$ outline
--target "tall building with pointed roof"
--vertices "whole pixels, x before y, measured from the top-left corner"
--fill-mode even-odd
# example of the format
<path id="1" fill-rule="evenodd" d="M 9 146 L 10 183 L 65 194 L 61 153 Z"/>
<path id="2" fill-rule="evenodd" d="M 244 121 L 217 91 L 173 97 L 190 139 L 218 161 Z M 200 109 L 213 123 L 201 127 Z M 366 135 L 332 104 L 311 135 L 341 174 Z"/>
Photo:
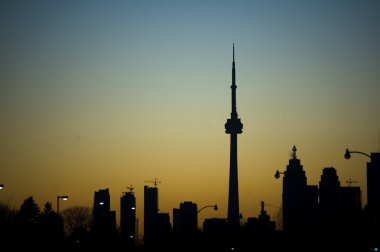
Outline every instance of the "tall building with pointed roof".
<path id="1" fill-rule="evenodd" d="M 317 221 L 318 209 L 318 186 L 314 185 L 307 185 L 307 179 L 300 160 L 297 157 L 297 148 L 293 146 L 291 157 L 284 173 L 283 182 L 283 193 L 282 197 L 283 217 L 283 227 L 284 231 L 292 231 L 301 232 L 307 229 L 311 229 L 315 227 Z"/>

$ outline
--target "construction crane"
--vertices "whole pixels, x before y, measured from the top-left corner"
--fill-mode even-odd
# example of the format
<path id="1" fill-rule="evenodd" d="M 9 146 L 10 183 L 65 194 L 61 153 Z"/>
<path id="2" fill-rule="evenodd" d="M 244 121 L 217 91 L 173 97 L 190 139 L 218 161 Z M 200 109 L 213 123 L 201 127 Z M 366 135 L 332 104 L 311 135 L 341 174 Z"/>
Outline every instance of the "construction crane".
<path id="1" fill-rule="evenodd" d="M 125 188 L 129 189 L 130 193 L 133 193 L 134 188 L 133 187 L 131 184 L 130 186 Z"/>
<path id="2" fill-rule="evenodd" d="M 351 187 L 351 184 L 354 183 L 359 183 L 356 181 L 352 181 L 350 177 L 348 181 L 345 182 L 348 184 L 348 187 Z"/>
<path id="3" fill-rule="evenodd" d="M 159 179 L 155 178 L 154 181 L 143 181 L 146 183 L 153 183 L 155 188 L 156 187 L 158 186 L 156 185 L 162 182 L 157 180 Z"/>

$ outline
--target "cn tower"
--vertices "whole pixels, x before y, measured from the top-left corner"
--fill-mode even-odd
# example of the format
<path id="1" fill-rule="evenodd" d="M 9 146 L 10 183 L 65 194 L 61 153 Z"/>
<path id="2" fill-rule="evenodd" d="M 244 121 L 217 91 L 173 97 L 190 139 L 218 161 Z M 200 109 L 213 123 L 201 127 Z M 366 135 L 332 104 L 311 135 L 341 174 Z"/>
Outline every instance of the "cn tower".
<path id="1" fill-rule="evenodd" d="M 228 208 L 228 214 L 227 221 L 229 226 L 235 228 L 240 226 L 239 200 L 238 187 L 238 173 L 237 150 L 237 134 L 241 134 L 242 132 L 243 125 L 238 117 L 236 105 L 236 84 L 235 75 L 234 44 L 233 47 L 233 52 L 232 73 L 231 96 L 231 118 L 229 118 L 225 124 L 225 130 L 226 134 L 230 134 L 230 164 L 229 185 Z"/>

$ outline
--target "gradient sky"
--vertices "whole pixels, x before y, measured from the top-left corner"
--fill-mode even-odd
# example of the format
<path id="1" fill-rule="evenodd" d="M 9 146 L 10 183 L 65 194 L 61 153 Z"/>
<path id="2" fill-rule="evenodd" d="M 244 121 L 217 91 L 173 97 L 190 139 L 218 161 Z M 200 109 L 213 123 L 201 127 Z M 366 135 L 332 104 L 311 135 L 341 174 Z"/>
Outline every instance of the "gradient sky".
<path id="1" fill-rule="evenodd" d="M 109 187 L 111 195 L 111 207 L 119 215 L 119 197 L 131 183 L 135 188 L 140 228 L 143 222 L 143 186 L 147 180 L 159 179 L 159 210 L 169 213 L 183 201 L 194 201 L 199 207 L 217 203 L 220 211 L 203 210 L 198 219 L 227 216 L 229 160 L 229 136 L 224 133 L 224 124 L 230 115 L 230 97 L 232 46 L 234 41 L 237 72 L 237 107 L 244 126 L 238 141 L 240 208 L 244 218 L 258 215 L 261 199 L 268 204 L 267 210 L 273 219 L 281 205 L 282 180 L 275 180 L 273 175 L 278 168 L 281 172 L 287 166 L 291 147 L 295 144 L 310 184 L 318 184 L 324 167 L 336 167 L 342 186 L 350 178 L 362 187 L 363 200 L 366 204 L 366 157 L 357 154 L 347 161 L 342 157 L 346 148 L 369 153 L 379 151 L 380 109 L 380 1 L 366 1 L 116 1 L 12 1 L 0 1 L 0 182 L 6 185 L 0 193 L 0 199 L 18 208 L 26 197 L 33 195 L 40 205 L 47 201 L 56 202 L 56 195 L 70 195 L 70 200 L 59 205 L 61 209 L 76 205 L 92 206 L 94 191 Z"/>

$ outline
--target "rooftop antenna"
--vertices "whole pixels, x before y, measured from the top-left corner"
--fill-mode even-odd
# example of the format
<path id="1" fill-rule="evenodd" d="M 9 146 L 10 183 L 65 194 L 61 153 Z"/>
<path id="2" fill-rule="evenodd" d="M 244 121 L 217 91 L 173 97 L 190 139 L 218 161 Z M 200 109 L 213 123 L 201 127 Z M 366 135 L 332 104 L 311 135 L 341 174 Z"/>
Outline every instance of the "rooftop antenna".
<path id="1" fill-rule="evenodd" d="M 134 188 L 133 187 L 131 184 L 130 186 L 125 188 L 129 189 L 129 192 L 132 193 L 133 193 Z"/>
<path id="2" fill-rule="evenodd" d="M 290 157 L 291 155 L 292 159 L 297 159 L 297 154 L 296 156 L 297 149 L 295 145 L 294 145 L 291 152 L 290 153 Z"/>
<path id="3" fill-rule="evenodd" d="M 351 184 L 354 183 L 359 183 L 356 181 L 352 181 L 350 177 L 348 181 L 345 182 L 348 184 L 348 187 L 351 187 Z"/>
<path id="4" fill-rule="evenodd" d="M 162 182 L 157 180 L 159 179 L 155 178 L 154 181 L 143 181 L 146 183 L 153 183 L 155 188 L 156 187 L 158 186 L 156 185 Z"/>

